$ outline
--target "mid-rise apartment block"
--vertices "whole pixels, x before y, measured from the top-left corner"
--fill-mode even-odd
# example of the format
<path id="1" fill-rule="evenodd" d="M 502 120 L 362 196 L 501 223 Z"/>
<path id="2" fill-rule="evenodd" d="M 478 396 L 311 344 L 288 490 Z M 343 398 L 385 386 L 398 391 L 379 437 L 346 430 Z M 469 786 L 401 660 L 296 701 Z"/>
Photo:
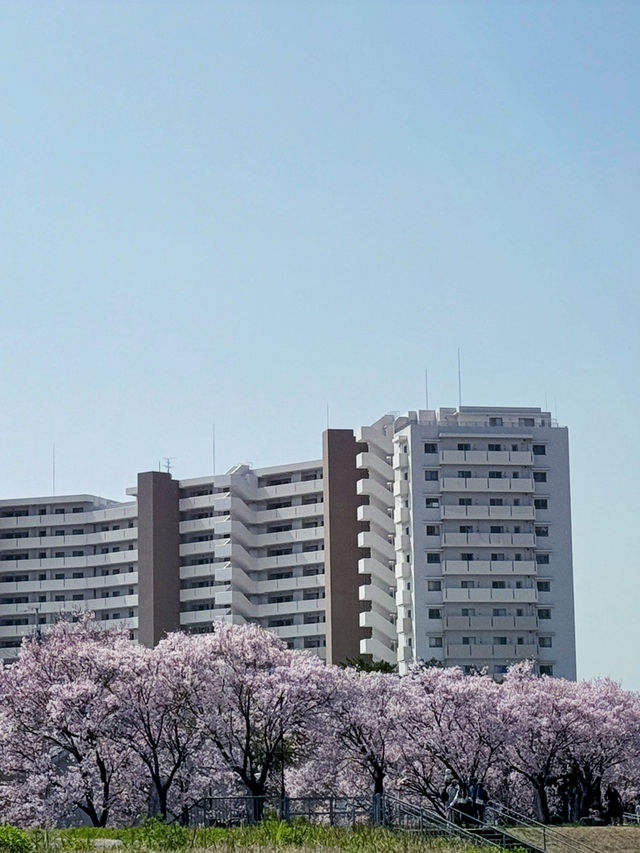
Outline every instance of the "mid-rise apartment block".
<path id="1" fill-rule="evenodd" d="M 360 430 L 326 430 L 321 459 L 256 470 L 243 464 L 226 473 L 178 481 L 165 472 L 141 472 L 125 503 L 86 495 L 0 500 L 0 657 L 12 660 L 24 635 L 54 621 L 61 611 L 91 609 L 101 624 L 127 627 L 132 639 L 151 646 L 170 630 L 210 631 L 216 621 L 255 622 L 280 635 L 290 647 L 308 649 L 333 663 L 361 655 L 398 664 L 401 672 L 420 660 L 484 670 L 499 676 L 511 662 L 534 657 L 541 672 L 575 678 L 575 665 L 567 431 L 552 424 L 549 414 L 537 409 L 460 408 L 385 416 Z"/>

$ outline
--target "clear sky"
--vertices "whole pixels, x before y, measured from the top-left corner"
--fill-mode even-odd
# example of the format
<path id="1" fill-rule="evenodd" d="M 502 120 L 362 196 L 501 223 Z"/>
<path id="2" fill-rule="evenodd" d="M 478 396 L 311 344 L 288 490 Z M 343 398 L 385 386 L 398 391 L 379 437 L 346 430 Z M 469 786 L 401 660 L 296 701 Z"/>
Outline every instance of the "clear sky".
<path id="1" fill-rule="evenodd" d="M 640 3 L 610 0 L 547 2 L 381 2 L 88 0 L 0 0 L 0 497 L 50 493 L 52 444 L 56 445 L 57 493 L 92 492 L 121 500 L 138 471 L 157 467 L 160 456 L 174 456 L 176 477 L 200 476 L 212 468 L 211 425 L 216 422 L 217 469 L 242 461 L 265 465 L 318 457 L 328 404 L 332 427 L 356 427 L 385 413 L 423 406 L 425 366 L 429 369 L 431 406 L 457 405 L 456 347 L 462 350 L 463 404 L 547 405 L 570 430 L 579 675 L 609 675 L 639 689 L 639 401 Z"/>

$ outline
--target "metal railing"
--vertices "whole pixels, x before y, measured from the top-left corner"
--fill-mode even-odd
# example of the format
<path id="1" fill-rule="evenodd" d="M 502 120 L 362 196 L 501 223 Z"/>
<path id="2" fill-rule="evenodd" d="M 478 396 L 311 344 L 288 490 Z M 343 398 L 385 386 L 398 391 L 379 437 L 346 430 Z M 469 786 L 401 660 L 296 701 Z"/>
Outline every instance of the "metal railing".
<path id="1" fill-rule="evenodd" d="M 548 825 L 527 816 L 497 801 L 489 801 L 488 808 L 497 826 L 506 823 L 510 826 L 519 826 L 538 831 L 543 851 L 548 851 L 548 845 L 553 844 L 556 849 L 560 848 L 572 853 L 600 853 L 596 849 L 584 842 L 571 836 L 554 826 Z"/>

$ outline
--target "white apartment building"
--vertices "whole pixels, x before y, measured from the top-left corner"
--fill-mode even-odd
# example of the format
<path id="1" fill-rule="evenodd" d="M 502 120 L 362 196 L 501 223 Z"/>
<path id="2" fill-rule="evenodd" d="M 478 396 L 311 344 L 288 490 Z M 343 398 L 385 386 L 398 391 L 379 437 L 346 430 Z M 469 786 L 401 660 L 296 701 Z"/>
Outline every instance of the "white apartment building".
<path id="1" fill-rule="evenodd" d="M 433 660 L 471 670 L 484 668 L 499 677 L 510 663 L 526 658 L 535 658 L 539 672 L 569 678 L 576 678 L 568 450 L 567 429 L 555 426 L 548 412 L 532 408 L 463 408 L 413 412 L 395 422 L 393 466 L 396 476 L 396 562 L 398 618 L 398 658 L 402 672 L 413 662 Z"/>
<path id="2" fill-rule="evenodd" d="M 62 610 L 85 609 L 95 611 L 97 619 L 105 626 L 117 623 L 127 628 L 136 636 L 138 621 L 137 530 L 135 502 L 119 503 L 90 495 L 0 500 L 0 659 L 15 659 L 23 636 L 36 630 L 37 626 L 53 622 Z"/>
<path id="3" fill-rule="evenodd" d="M 0 658 L 14 659 L 23 636 L 55 620 L 61 611 L 91 609 L 102 624 L 127 627 L 133 640 L 152 646 L 170 630 L 210 631 L 215 621 L 255 622 L 280 635 L 291 648 L 309 649 L 334 664 L 361 655 L 399 665 L 402 673 L 414 662 L 431 660 L 500 675 L 511 662 L 534 657 L 540 672 L 575 678 L 575 660 L 570 508 L 567 432 L 540 409 L 463 407 L 385 416 L 360 430 L 326 430 L 321 460 L 258 469 L 241 464 L 222 474 L 178 481 L 162 472 L 141 472 L 125 503 L 87 495 L 0 500 Z"/>
<path id="4" fill-rule="evenodd" d="M 238 465 L 226 474 L 176 482 L 167 474 L 152 472 L 139 475 L 138 486 L 127 490 L 134 500 L 124 503 L 83 495 L 0 501 L 0 658 L 15 659 L 23 636 L 55 620 L 62 611 L 93 610 L 101 625 L 127 627 L 133 639 L 154 645 L 167 630 L 210 631 L 214 621 L 256 622 L 280 635 L 291 648 L 310 648 L 324 658 L 326 644 L 324 594 L 322 461 L 256 470 Z"/>

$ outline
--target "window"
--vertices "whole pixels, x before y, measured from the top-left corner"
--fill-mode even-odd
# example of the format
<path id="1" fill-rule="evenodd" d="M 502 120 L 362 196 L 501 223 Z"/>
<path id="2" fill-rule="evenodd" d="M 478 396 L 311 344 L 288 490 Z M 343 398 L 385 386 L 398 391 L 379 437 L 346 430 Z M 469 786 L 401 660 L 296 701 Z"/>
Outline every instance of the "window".
<path id="1" fill-rule="evenodd" d="M 437 592 L 441 591 L 441 581 L 437 580 L 428 580 L 427 585 L 427 590 L 430 592 Z"/>
<path id="2" fill-rule="evenodd" d="M 424 476 L 426 481 L 437 481 L 439 478 L 439 474 L 437 470 L 425 470 Z"/>
<path id="3" fill-rule="evenodd" d="M 438 536 L 440 533 L 440 529 L 438 525 L 426 525 L 426 536 Z"/>
<path id="4" fill-rule="evenodd" d="M 471 471 L 467 470 L 460 470 L 456 473 L 458 478 L 466 479 L 471 478 Z"/>
<path id="5" fill-rule="evenodd" d="M 476 613 L 476 612 L 475 608 L 462 608 L 461 611 L 461 615 L 464 617 L 475 617 Z"/>
<path id="6" fill-rule="evenodd" d="M 548 537 L 549 534 L 547 526 L 536 526 L 535 529 L 535 535 L 538 537 Z"/>
<path id="7" fill-rule="evenodd" d="M 488 478 L 491 479 L 502 479 L 503 475 L 504 474 L 500 471 L 489 471 L 488 474 Z"/>
<path id="8" fill-rule="evenodd" d="M 493 617 L 505 617 L 507 616 L 507 612 L 506 608 L 493 608 L 492 613 Z"/>
<path id="9" fill-rule="evenodd" d="M 462 580 L 460 583 L 460 588 L 463 589 L 471 589 L 475 588 L 475 581 L 471 580 Z"/>
<path id="10" fill-rule="evenodd" d="M 532 448 L 533 452 L 533 455 L 546 455 L 546 446 L 543 444 L 534 444 Z"/>
<path id="11" fill-rule="evenodd" d="M 79 593 L 81 594 L 73 594 L 72 596 L 72 600 L 75 601 L 79 601 L 83 600 L 83 594 Z"/>
<path id="12" fill-rule="evenodd" d="M 458 499 L 458 505 L 461 506 L 471 506 L 472 504 L 472 499 L 468 497 L 463 497 Z"/>
<path id="13" fill-rule="evenodd" d="M 84 553 L 82 550 L 78 550 L 76 551 L 72 551 L 72 556 L 75 557 L 81 557 L 85 554 Z"/>
<path id="14" fill-rule="evenodd" d="M 543 620 L 551 620 L 551 610 L 547 608 L 538 609 L 538 619 Z"/>
<path id="15" fill-rule="evenodd" d="M 428 611 L 428 618 L 431 619 L 440 619 L 441 617 L 441 610 L 438 608 L 429 608 Z"/>
<path id="16" fill-rule="evenodd" d="M 473 561 L 474 556 L 472 552 L 461 552 L 460 559 L 468 562 Z"/>
<path id="17" fill-rule="evenodd" d="M 474 636 L 463 636 L 462 639 L 462 645 L 475 645 L 476 643 L 476 637 Z"/>
<path id="18" fill-rule="evenodd" d="M 492 562 L 503 561 L 505 560 L 505 555 L 506 554 L 497 552 L 498 553 L 491 553 L 491 560 Z"/>
<path id="19" fill-rule="evenodd" d="M 84 577 L 84 574 L 81 572 L 73 572 L 72 574 L 72 578 L 75 579 L 80 579 Z"/>
<path id="20" fill-rule="evenodd" d="M 494 636 L 493 639 L 493 645 L 506 645 L 507 643 L 507 637 L 505 636 Z"/>
<path id="21" fill-rule="evenodd" d="M 550 560 L 549 554 L 536 554 L 536 563 L 539 565 L 544 565 L 549 564 Z"/>
<path id="22" fill-rule="evenodd" d="M 539 639 L 538 643 L 540 648 L 551 648 L 552 646 L 552 638 L 550 637 L 539 637 Z"/>
<path id="23" fill-rule="evenodd" d="M 424 446 L 424 453 L 427 454 L 432 454 L 437 453 L 437 444 L 433 443 L 425 443 Z"/>
<path id="24" fill-rule="evenodd" d="M 443 648 L 443 641 L 442 637 L 429 637 L 429 648 Z"/>
<path id="25" fill-rule="evenodd" d="M 502 450 L 502 445 L 500 444 L 489 443 L 488 446 L 488 451 L 491 452 L 498 452 Z"/>
<path id="26" fill-rule="evenodd" d="M 547 580 L 537 581 L 537 590 L 540 592 L 551 592 L 551 582 Z"/>
<path id="27" fill-rule="evenodd" d="M 460 525 L 459 528 L 459 532 L 461 533 L 468 534 L 473 532 L 473 528 L 472 525 Z"/>
<path id="28" fill-rule="evenodd" d="M 514 561 L 517 562 L 522 561 L 522 553 L 515 553 L 514 556 Z"/>
<path id="29" fill-rule="evenodd" d="M 528 427 L 535 427 L 535 422 L 534 418 L 528 417 L 520 417 L 519 420 L 519 426 Z"/>
<path id="30" fill-rule="evenodd" d="M 435 552 L 427 553 L 427 564 L 433 564 L 440 563 L 440 553 Z"/>
<path id="31" fill-rule="evenodd" d="M 426 497 L 425 500 L 425 508 L 439 508 L 439 498 L 435 497 Z"/>
<path id="32" fill-rule="evenodd" d="M 539 667 L 540 675 L 553 676 L 553 666 L 548 664 L 540 664 Z"/>
<path id="33" fill-rule="evenodd" d="M 534 507 L 537 509 L 541 509 L 545 510 L 548 509 L 548 500 L 545 498 L 540 498 L 538 499 L 534 499 Z"/>
<path id="34" fill-rule="evenodd" d="M 471 447 L 470 443 L 458 443 L 457 446 L 457 450 L 460 451 L 470 451 Z"/>
<path id="35" fill-rule="evenodd" d="M 501 417 L 489 417 L 489 425 L 492 426 L 503 426 L 503 418 Z"/>
<path id="36" fill-rule="evenodd" d="M 492 580 L 492 589 L 505 589 L 506 585 L 505 581 L 498 581 L 494 580 L 493 582 Z"/>
<path id="37" fill-rule="evenodd" d="M 546 472 L 534 471 L 533 474 L 533 478 L 534 482 L 547 483 L 547 476 Z"/>
<path id="38" fill-rule="evenodd" d="M 303 590 L 303 600 L 319 600 L 324 598 L 324 590 Z"/>
<path id="39" fill-rule="evenodd" d="M 501 498 L 490 498 L 489 501 L 489 505 L 492 506 L 503 506 L 503 499 Z"/>
<path id="40" fill-rule="evenodd" d="M 45 553 L 47 552 L 39 552 L 39 559 L 46 559 L 47 554 Z"/>
<path id="41" fill-rule="evenodd" d="M 495 664 L 493 670 L 494 668 L 494 674 L 497 675 L 502 675 L 507 673 L 507 666 L 503 664 Z"/>
<path id="42" fill-rule="evenodd" d="M 504 527 L 501 525 L 494 525 L 490 526 L 490 533 L 495 534 L 500 534 L 504 533 Z"/>
<path id="43" fill-rule="evenodd" d="M 512 475 L 512 479 L 518 479 L 519 477 L 519 472 L 517 471 L 513 471 L 511 477 Z"/>

